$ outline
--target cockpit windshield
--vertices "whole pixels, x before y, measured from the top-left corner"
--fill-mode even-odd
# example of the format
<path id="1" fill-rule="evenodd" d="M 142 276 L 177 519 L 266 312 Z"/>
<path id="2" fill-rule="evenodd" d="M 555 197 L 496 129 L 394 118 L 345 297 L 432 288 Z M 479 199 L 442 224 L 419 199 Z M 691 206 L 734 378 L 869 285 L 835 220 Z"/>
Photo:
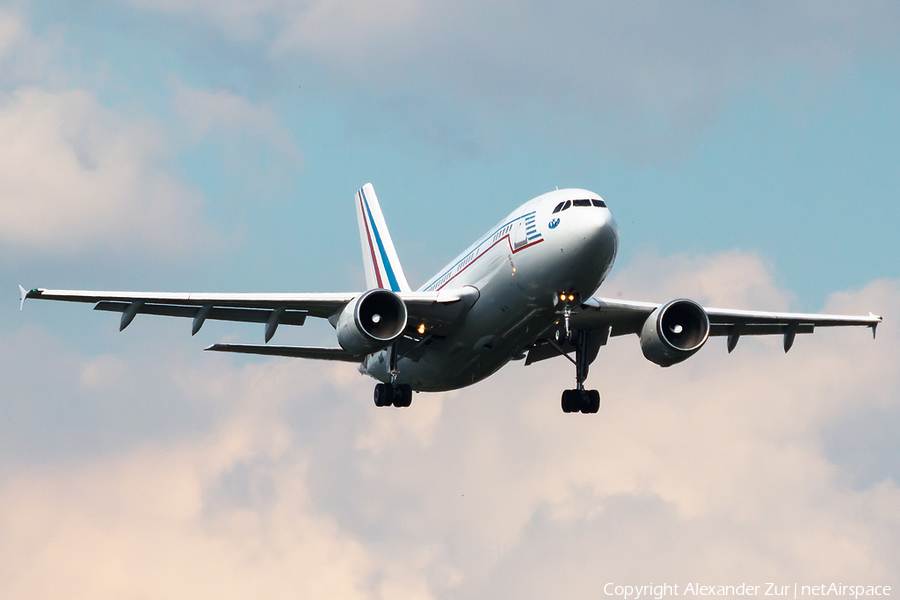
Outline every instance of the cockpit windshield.
<path id="1" fill-rule="evenodd" d="M 602 200 L 596 199 L 574 199 L 576 200 L 560 202 L 553 210 L 553 214 L 566 210 L 573 206 L 578 207 L 606 207 L 606 203 Z"/>

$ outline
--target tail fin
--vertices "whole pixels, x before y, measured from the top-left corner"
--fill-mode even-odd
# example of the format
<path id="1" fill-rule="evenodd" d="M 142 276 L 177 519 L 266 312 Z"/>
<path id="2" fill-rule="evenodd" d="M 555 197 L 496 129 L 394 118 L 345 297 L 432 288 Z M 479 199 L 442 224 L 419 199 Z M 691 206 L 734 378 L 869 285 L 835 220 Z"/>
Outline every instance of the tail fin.
<path id="1" fill-rule="evenodd" d="M 367 183 L 356 193 L 357 214 L 368 289 L 379 288 L 389 289 L 396 292 L 411 291 L 401 266 L 372 184 Z"/>

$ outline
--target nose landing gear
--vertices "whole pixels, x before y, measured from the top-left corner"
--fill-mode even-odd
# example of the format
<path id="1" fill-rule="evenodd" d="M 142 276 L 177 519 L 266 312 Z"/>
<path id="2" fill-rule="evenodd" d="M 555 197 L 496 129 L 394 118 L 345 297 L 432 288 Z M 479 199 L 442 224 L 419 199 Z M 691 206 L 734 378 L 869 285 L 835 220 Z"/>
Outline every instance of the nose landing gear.
<path id="1" fill-rule="evenodd" d="M 573 332 L 573 340 L 576 351 L 575 365 L 576 369 L 576 388 L 563 391 L 561 400 L 562 410 L 567 413 L 578 412 L 585 414 L 598 413 L 600 406 L 600 395 L 598 390 L 584 390 L 584 382 L 588 373 L 589 363 L 586 351 L 587 341 L 587 332 L 583 330 Z"/>
<path id="2" fill-rule="evenodd" d="M 600 347 L 605 342 L 605 338 L 590 339 L 590 334 L 586 329 L 570 331 L 565 330 L 557 332 L 558 342 L 566 337 L 575 348 L 575 357 L 573 361 L 568 354 L 563 354 L 576 365 L 576 388 L 563 391 L 561 399 L 562 410 L 566 413 L 580 412 L 584 414 L 598 413 L 601 402 L 599 391 L 584 389 L 584 383 L 588 374 L 589 366 Z"/>

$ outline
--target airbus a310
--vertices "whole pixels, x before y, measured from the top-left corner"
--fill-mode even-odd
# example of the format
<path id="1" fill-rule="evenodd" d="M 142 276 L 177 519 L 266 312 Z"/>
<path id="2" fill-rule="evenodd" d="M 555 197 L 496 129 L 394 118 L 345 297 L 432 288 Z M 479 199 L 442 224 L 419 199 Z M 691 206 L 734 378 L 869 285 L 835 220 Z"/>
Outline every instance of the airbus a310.
<path id="1" fill-rule="evenodd" d="M 524 359 L 525 365 L 555 357 L 567 357 L 575 367 L 575 387 L 562 392 L 561 405 L 564 412 L 596 413 L 600 406 L 600 393 L 583 387 L 591 364 L 611 336 L 637 334 L 644 357 L 665 368 L 685 360 L 701 349 L 710 336 L 727 336 L 727 348 L 730 353 L 743 335 L 781 335 L 787 352 L 798 334 L 812 333 L 816 327 L 865 326 L 875 330 L 882 317 L 768 312 L 705 307 L 690 299 L 674 299 L 662 304 L 605 298 L 593 295 L 612 269 L 618 246 L 618 229 L 609 208 L 599 195 L 579 188 L 548 192 L 521 205 L 414 292 L 408 284 L 371 183 L 364 185 L 355 198 L 366 278 L 366 291 L 342 293 L 148 293 L 35 289 L 21 291 L 21 308 L 26 298 L 94 303 L 97 310 L 121 312 L 120 331 L 126 328 L 139 313 L 193 318 L 192 335 L 209 320 L 256 322 L 265 325 L 265 345 L 215 344 L 206 350 L 354 362 L 360 371 L 378 380 L 373 397 L 377 406 L 409 407 L 413 391 L 434 392 L 458 389 L 485 379 L 510 361 Z M 310 317 L 327 319 L 336 331 L 336 348 L 268 345 L 279 325 L 302 325 Z"/>

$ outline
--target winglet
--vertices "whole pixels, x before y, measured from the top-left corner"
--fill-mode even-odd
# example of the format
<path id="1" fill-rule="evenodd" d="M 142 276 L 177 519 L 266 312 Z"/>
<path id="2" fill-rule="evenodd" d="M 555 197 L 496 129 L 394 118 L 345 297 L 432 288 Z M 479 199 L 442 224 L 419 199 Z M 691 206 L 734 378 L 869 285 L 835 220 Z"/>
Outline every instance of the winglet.
<path id="1" fill-rule="evenodd" d="M 18 286 L 20 293 L 20 313 L 23 309 L 24 305 L 24 303 L 28 295 L 28 292 L 20 285 Z"/>
<path id="2" fill-rule="evenodd" d="M 870 312 L 870 317 L 874 317 L 877 318 L 877 321 L 874 321 L 871 325 L 872 330 L 873 334 L 873 339 L 877 338 L 876 337 L 876 329 L 878 325 L 882 320 L 881 316 L 874 315 L 874 314 Z"/>

